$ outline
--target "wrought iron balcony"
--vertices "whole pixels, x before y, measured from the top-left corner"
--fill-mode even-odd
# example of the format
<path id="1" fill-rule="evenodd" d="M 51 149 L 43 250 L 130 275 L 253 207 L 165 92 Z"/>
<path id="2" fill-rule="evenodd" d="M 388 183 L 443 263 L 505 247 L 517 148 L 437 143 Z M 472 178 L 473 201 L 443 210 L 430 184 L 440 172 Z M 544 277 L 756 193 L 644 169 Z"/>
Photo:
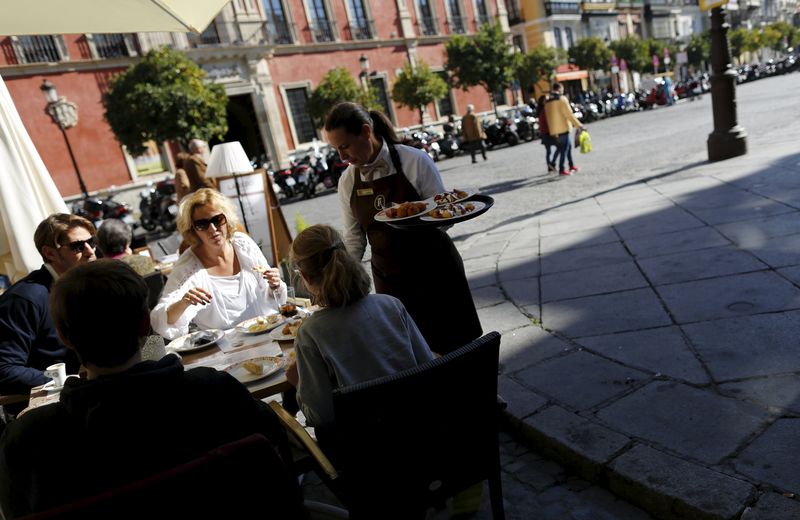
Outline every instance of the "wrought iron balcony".
<path id="1" fill-rule="evenodd" d="M 335 41 L 333 29 L 329 20 L 324 19 L 312 21 L 310 26 L 315 42 L 331 42 Z"/>
<path id="2" fill-rule="evenodd" d="M 293 44 L 292 29 L 292 23 L 283 18 L 275 18 L 267 23 L 266 26 L 268 37 L 268 41 L 273 44 L 279 45 L 280 44 Z"/>
<path id="3" fill-rule="evenodd" d="M 121 34 L 95 34 L 92 36 L 97 55 L 102 58 L 107 58 L 128 57 L 130 54 L 128 47 L 125 41 L 125 36 Z"/>
<path id="4" fill-rule="evenodd" d="M 432 36 L 438 34 L 438 29 L 437 27 L 438 23 L 436 18 L 431 16 L 432 17 L 420 17 L 418 23 L 420 27 L 420 31 L 422 35 L 427 36 Z"/>
<path id="5" fill-rule="evenodd" d="M 448 20 L 448 25 L 450 34 L 465 34 L 467 25 L 466 17 L 460 16 L 451 16 Z"/>
<path id="6" fill-rule="evenodd" d="M 548 2 L 550 1 L 544 3 L 545 7 L 546 16 L 550 16 L 562 14 L 569 15 L 580 15 L 580 4 L 576 2 Z"/>
<path id="7" fill-rule="evenodd" d="M 366 40 L 375 38 L 376 34 L 373 21 L 365 18 L 357 18 L 349 25 L 350 39 L 355 40 Z"/>
<path id="8" fill-rule="evenodd" d="M 53 36 L 49 35 L 44 36 L 39 35 L 35 36 L 19 36 L 18 41 L 18 46 L 19 54 L 16 56 L 19 63 L 52 62 L 57 62 L 61 60 L 61 56 Z"/>

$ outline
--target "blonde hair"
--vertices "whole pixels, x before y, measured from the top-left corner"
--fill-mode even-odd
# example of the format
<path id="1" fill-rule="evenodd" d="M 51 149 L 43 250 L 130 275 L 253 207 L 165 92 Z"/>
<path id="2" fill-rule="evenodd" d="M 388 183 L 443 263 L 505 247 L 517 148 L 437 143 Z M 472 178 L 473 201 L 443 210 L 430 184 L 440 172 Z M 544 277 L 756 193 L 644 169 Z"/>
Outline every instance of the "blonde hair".
<path id="1" fill-rule="evenodd" d="M 312 291 L 316 304 L 329 307 L 344 307 L 360 299 L 368 294 L 370 289 L 370 279 L 363 266 L 348 253 L 338 232 L 330 226 L 319 224 L 305 229 L 293 240 L 290 257 L 291 261 L 314 288 L 308 288 Z"/>
<path id="2" fill-rule="evenodd" d="M 228 198 L 215 190 L 208 188 L 202 188 L 187 196 L 181 201 L 179 208 L 179 213 L 177 219 L 177 228 L 184 240 L 192 246 L 195 246 L 201 243 L 193 227 L 193 212 L 198 206 L 209 205 L 221 213 L 225 215 L 226 221 L 227 236 L 229 240 L 240 226 L 238 217 L 232 204 Z"/>

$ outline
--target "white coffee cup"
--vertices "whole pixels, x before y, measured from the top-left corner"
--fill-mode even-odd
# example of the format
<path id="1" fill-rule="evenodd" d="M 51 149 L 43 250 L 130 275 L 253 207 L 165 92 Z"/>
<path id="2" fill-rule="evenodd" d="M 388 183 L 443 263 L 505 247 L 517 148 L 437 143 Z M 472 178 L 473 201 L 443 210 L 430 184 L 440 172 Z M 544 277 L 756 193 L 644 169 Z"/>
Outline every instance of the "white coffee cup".
<path id="1" fill-rule="evenodd" d="M 52 379 L 55 387 L 62 387 L 66 379 L 66 368 L 65 363 L 57 363 L 50 366 L 44 371 L 44 375 Z"/>

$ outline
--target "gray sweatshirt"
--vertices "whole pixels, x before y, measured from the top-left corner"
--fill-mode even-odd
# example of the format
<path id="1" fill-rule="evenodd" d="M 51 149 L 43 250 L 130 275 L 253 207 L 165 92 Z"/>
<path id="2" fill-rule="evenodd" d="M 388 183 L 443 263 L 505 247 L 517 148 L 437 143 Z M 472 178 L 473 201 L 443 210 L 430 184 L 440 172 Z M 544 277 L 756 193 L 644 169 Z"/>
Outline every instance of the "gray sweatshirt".
<path id="1" fill-rule="evenodd" d="M 380 294 L 371 294 L 344 308 L 328 308 L 315 312 L 299 329 L 295 342 L 299 380 L 297 391 L 297 398 L 309 426 L 333 423 L 332 391 L 336 388 L 367 381 L 404 370 L 429 361 L 434 357 L 421 333 L 401 302 L 392 296 Z"/>

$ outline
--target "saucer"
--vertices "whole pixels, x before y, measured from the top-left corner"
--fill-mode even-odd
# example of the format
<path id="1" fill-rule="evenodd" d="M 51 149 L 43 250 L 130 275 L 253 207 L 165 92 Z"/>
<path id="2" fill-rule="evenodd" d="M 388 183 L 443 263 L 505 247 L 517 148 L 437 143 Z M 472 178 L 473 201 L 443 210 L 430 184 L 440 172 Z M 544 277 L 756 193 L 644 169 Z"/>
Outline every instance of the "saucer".
<path id="1" fill-rule="evenodd" d="M 58 391 L 62 390 L 64 385 L 57 386 L 56 387 L 54 379 L 42 386 L 42 390 L 51 391 Z M 67 375 L 65 380 L 74 377 L 80 377 L 76 374 L 72 374 L 74 375 Z"/>

